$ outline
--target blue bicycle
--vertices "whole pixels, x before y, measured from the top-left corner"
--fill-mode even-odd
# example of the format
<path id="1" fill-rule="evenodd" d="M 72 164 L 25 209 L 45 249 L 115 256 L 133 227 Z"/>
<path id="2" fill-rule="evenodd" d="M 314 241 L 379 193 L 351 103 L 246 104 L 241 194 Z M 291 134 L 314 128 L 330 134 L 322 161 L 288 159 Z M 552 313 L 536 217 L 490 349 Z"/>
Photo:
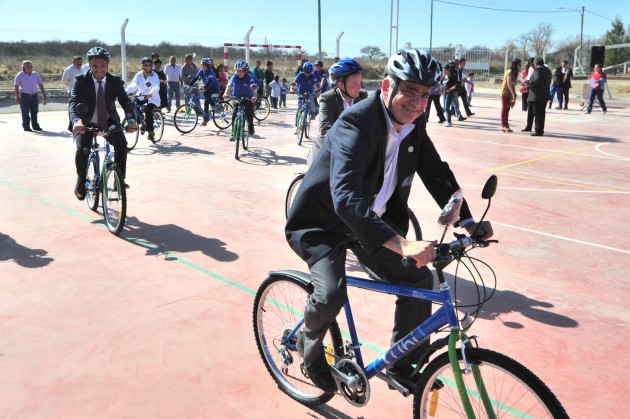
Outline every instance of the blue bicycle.
<path id="1" fill-rule="evenodd" d="M 309 378 L 297 348 L 297 334 L 304 326 L 303 312 L 306 301 L 313 288 L 309 275 L 298 271 L 284 270 L 270 272 L 269 276 L 260 286 L 255 297 L 253 315 L 253 324 L 257 346 L 267 369 L 282 391 L 305 406 L 322 405 L 339 393 L 353 406 L 365 406 L 370 398 L 370 379 L 377 376 L 406 397 L 411 391 L 381 371 L 416 348 L 433 334 L 444 331 L 448 335 L 435 340 L 419 360 L 416 369 L 421 376 L 414 391 L 413 418 L 442 417 L 459 417 L 463 418 L 488 417 L 568 418 L 566 412 L 556 397 L 542 381 L 526 368 L 509 357 L 493 351 L 477 347 L 476 338 L 466 334 L 482 306 L 493 295 L 482 294 L 474 312 L 458 319 L 458 305 L 454 301 L 443 271 L 452 261 L 462 262 L 469 272 L 479 274 L 475 262 L 484 263 L 467 255 L 468 249 L 486 247 L 497 240 L 482 240 L 474 236 L 456 235 L 456 241 L 439 244 L 436 249 L 438 257 L 433 262 L 439 282 L 439 291 L 426 290 L 350 276 L 346 278 L 347 286 L 378 292 L 409 297 L 438 303 L 442 306 L 424 322 L 371 363 L 365 365 L 349 301 L 344 306 L 351 341 L 344 343 L 337 321 L 331 323 L 324 341 L 324 348 L 333 376 L 337 379 L 338 393 L 326 393 L 314 385 Z M 460 198 L 453 198 L 440 217 L 446 226 L 459 218 Z M 496 177 L 492 176 L 484 188 L 482 198 L 490 200 L 496 189 Z M 444 347 L 449 349 L 438 355 L 434 354 Z M 403 259 L 403 263 L 414 263 L 408 259 Z"/>
<path id="2" fill-rule="evenodd" d="M 113 157 L 114 153 L 110 148 L 109 139 L 112 134 L 123 130 L 122 125 L 112 125 L 106 130 L 100 128 L 94 124 L 88 123 L 85 127 L 85 132 L 93 133 L 93 143 L 86 170 L 86 201 L 88 206 L 92 211 L 96 211 L 99 205 L 99 197 L 102 196 L 102 202 L 103 214 L 107 228 L 112 234 L 117 235 L 123 230 L 126 218 L 127 202 L 126 190 L 121 170 L 116 164 Z M 81 114 L 87 114 L 87 106 L 82 103 L 77 105 L 77 111 Z M 106 140 L 103 146 L 98 145 L 98 137 L 102 137 Z M 133 113 L 133 104 L 129 103 L 129 109 L 125 109 L 129 113 Z"/>
<path id="3" fill-rule="evenodd" d="M 204 112 L 199 99 L 204 98 L 195 87 L 185 86 L 185 94 L 190 96 L 190 100 L 176 109 L 174 116 L 174 124 L 176 129 L 180 132 L 184 134 L 192 132 L 198 124 L 199 116 L 203 117 L 204 121 L 201 125 L 205 125 L 209 119 L 212 119 L 216 127 L 222 130 L 227 128 L 231 125 L 233 109 L 230 103 L 226 101 L 219 101 L 218 94 L 212 99 L 212 111 Z"/>

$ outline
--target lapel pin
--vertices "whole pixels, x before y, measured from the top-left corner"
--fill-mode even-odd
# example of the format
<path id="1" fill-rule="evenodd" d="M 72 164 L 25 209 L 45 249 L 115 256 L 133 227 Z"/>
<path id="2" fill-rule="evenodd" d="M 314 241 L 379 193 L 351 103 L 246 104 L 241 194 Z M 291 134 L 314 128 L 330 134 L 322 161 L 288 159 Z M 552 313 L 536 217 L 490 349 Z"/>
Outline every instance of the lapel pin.
<path id="1" fill-rule="evenodd" d="M 410 153 L 412 153 L 414 151 L 414 147 L 413 146 L 409 146 L 408 151 Z"/>

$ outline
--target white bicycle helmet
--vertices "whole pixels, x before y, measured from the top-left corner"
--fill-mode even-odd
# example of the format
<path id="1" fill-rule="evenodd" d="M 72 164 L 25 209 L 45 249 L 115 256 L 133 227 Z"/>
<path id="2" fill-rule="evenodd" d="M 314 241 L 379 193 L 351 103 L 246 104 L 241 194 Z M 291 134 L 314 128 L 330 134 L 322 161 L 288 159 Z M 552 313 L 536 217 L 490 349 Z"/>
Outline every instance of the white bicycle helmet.
<path id="1" fill-rule="evenodd" d="M 437 87 L 441 81 L 442 73 L 442 68 L 439 62 L 432 57 L 427 51 L 415 49 L 406 49 L 398 52 L 390 57 L 386 69 L 386 73 L 397 81 L 402 80 L 432 88 Z"/>

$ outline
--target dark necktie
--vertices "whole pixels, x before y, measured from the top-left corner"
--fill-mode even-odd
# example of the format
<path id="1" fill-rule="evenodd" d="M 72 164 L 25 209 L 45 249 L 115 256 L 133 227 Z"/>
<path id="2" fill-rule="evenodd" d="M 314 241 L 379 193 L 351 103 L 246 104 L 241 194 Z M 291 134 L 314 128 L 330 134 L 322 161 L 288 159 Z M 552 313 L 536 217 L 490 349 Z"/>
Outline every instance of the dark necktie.
<path id="1" fill-rule="evenodd" d="M 97 81 L 99 85 L 97 92 L 96 108 L 97 116 L 97 123 L 100 128 L 105 129 L 107 128 L 107 112 L 105 99 L 103 86 L 101 81 Z"/>

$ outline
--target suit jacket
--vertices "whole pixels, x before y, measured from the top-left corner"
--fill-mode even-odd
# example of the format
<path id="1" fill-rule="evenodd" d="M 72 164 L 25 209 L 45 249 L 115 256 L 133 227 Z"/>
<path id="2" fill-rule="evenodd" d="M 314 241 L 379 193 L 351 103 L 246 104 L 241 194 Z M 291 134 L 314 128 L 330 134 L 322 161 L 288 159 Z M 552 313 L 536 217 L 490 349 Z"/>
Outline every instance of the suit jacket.
<path id="1" fill-rule="evenodd" d="M 565 75 L 565 79 L 563 84 L 563 88 L 566 89 L 568 89 L 572 87 L 571 80 L 573 76 L 573 72 L 572 69 L 567 67 Z"/>
<path id="2" fill-rule="evenodd" d="M 455 178 L 447 163 L 442 161 L 426 132 L 426 118 L 421 116 L 410 134 L 401 142 L 398 157 L 398 169 L 397 187 L 387 204 L 386 212 L 380 217 L 370 209 L 383 183 L 388 127 L 380 91 L 341 114 L 330 130 L 317 158 L 307 171 L 291 207 L 285 230 L 286 237 L 293 250 L 309 264 L 315 263 L 341 242 L 348 242 L 358 238 L 367 252 L 372 253 L 397 234 L 406 235 L 409 223 L 407 202 L 414 176 L 417 172 L 424 184 L 440 207 L 444 206 L 459 187 Z M 470 211 L 464 201 L 461 212 L 462 218 L 471 218 Z"/>
<path id="3" fill-rule="evenodd" d="M 336 87 L 324 93 L 320 97 L 319 122 L 319 128 L 317 137 L 315 141 L 320 148 L 325 136 L 335 122 L 344 110 L 344 100 L 338 87 Z M 361 90 L 354 104 L 355 104 L 366 98 L 368 94 L 365 90 Z"/>
<path id="4" fill-rule="evenodd" d="M 82 120 L 84 124 L 91 120 L 96 110 L 96 91 L 94 79 L 90 70 L 86 73 L 75 76 L 75 83 L 69 101 L 69 117 L 70 121 L 69 130 L 72 131 L 72 121 L 77 118 Z M 107 73 L 105 77 L 105 99 L 108 111 L 109 118 L 115 122 L 120 124 L 120 119 L 115 106 L 116 99 L 124 110 L 124 106 L 131 101 L 126 94 L 124 87 L 124 83 L 120 77 Z M 85 103 L 88 108 L 87 114 L 83 115 L 78 114 L 76 108 L 79 103 Z"/>
<path id="5" fill-rule="evenodd" d="M 536 67 L 531 78 L 527 83 L 529 88 L 529 94 L 527 100 L 529 102 L 538 102 L 543 103 L 549 101 L 551 97 L 550 92 L 550 87 L 552 80 L 552 71 L 543 65 Z"/>

